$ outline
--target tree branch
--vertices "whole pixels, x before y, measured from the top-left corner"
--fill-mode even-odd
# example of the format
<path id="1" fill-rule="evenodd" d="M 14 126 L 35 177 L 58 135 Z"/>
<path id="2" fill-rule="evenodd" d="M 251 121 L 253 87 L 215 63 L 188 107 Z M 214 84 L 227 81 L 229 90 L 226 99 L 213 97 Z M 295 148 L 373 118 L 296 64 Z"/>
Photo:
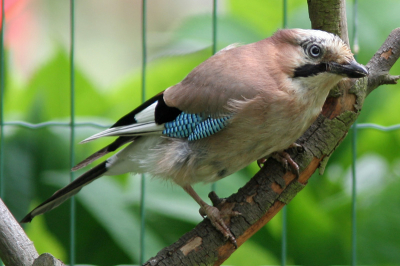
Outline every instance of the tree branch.
<path id="1" fill-rule="evenodd" d="M 368 80 L 367 95 L 379 86 L 385 84 L 396 84 L 400 77 L 400 76 L 390 76 L 389 71 L 398 59 L 400 55 L 400 28 L 395 28 L 390 34 L 384 43 L 368 63 L 367 66 L 370 72 Z"/>
<path id="2" fill-rule="evenodd" d="M 1 199 L 0 200 L 0 257 L 6 266 L 23 266 L 32 265 L 35 259 L 39 256 L 33 244 L 26 235 L 24 231 L 5 205 Z"/>
<path id="3" fill-rule="evenodd" d="M 262 169 L 243 187 L 236 193 L 227 198 L 221 209 L 230 208 L 240 212 L 244 215 L 231 218 L 227 223 L 236 237 L 238 246 L 242 244 L 263 226 L 306 185 L 309 178 L 318 169 L 322 174 L 330 156 L 345 137 L 349 129 L 356 119 L 367 94 L 382 83 L 394 83 L 399 77 L 388 76 L 388 71 L 399 56 L 399 47 L 400 30 L 396 29 L 391 34 L 381 48 L 368 64 L 371 81 L 366 78 L 341 82 L 335 92 L 339 97 L 332 96 L 327 99 L 321 114 L 314 123 L 298 141 L 306 150 L 301 153 L 297 153 L 292 149 L 290 153 L 300 167 L 300 175 L 297 179 L 294 174 L 285 171 L 280 164 L 273 160 L 268 160 Z M 205 219 L 192 230 L 183 236 L 175 243 L 165 248 L 144 264 L 149 266 L 160 265 L 219 265 L 229 257 L 235 250 L 234 246 L 230 243 L 225 241 L 220 233 L 214 229 L 209 220 Z M 345 0 L 308 0 L 310 18 L 314 28 L 332 32 L 337 34 L 348 43 L 347 24 L 345 9 Z"/>
<path id="4" fill-rule="evenodd" d="M 45 253 L 39 256 L 31 240 L 27 236 L 22 228 L 0 198 L 0 258 L 6 266 L 66 266 L 62 262 L 51 255 L 52 254 Z"/>
<path id="5" fill-rule="evenodd" d="M 341 37 L 344 42 L 350 47 L 349 42 L 347 22 L 346 11 L 346 5 L 345 0 L 307 0 L 308 6 L 309 16 L 313 30 L 314 29 L 322 30 L 333 33 Z"/>

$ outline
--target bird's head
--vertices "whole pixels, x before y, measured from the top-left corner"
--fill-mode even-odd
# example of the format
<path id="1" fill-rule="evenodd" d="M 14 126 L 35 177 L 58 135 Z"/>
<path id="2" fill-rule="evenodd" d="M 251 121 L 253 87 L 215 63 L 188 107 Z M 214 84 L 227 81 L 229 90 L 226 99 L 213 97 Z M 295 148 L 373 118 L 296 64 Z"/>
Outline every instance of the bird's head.
<path id="1" fill-rule="evenodd" d="M 276 46 L 280 46 L 284 47 L 286 60 L 282 64 L 289 75 L 293 78 L 306 78 L 316 76 L 323 78 L 332 78 L 338 81 L 343 77 L 354 78 L 360 78 L 368 75 L 368 70 L 362 65 L 356 62 L 348 46 L 336 35 L 326 32 L 318 30 L 291 29 L 277 31 L 272 38 Z"/>

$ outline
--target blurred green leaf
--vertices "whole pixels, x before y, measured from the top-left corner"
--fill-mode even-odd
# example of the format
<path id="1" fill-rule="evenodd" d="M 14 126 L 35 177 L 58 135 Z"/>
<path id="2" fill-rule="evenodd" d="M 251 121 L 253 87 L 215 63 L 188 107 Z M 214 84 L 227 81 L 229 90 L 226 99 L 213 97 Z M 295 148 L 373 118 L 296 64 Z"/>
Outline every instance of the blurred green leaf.
<path id="1" fill-rule="evenodd" d="M 162 53 L 155 56 L 172 55 L 179 55 L 197 52 L 212 46 L 212 18 L 209 14 L 208 16 L 199 16 L 190 18 L 183 24 L 181 26 L 176 33 L 172 43 L 164 49 Z M 245 44 L 257 41 L 266 37 L 256 31 L 247 24 L 239 21 L 236 18 L 224 16 L 219 16 L 217 22 L 217 51 L 233 43 Z"/>
<path id="2" fill-rule="evenodd" d="M 35 243 L 35 247 L 39 254 L 48 253 L 51 249 L 51 254 L 62 261 L 66 261 L 68 256 L 67 251 L 58 241 L 47 228 L 43 216 L 38 216 L 40 217 L 35 218 L 35 224 L 29 224 L 25 229 L 27 235 L 29 235 L 30 240 Z M 40 202 L 36 202 L 35 206 L 41 203 Z"/>
<path id="3" fill-rule="evenodd" d="M 248 265 L 251 263 L 251 265 L 279 265 L 280 260 L 276 257 L 270 252 L 261 246 L 249 241 L 244 245 L 243 245 L 226 260 L 223 265 L 233 265 L 237 266 Z"/>
<path id="4" fill-rule="evenodd" d="M 263 0 L 252 1 L 236 0 L 229 0 L 228 3 L 230 10 L 231 14 L 236 17 L 244 24 L 246 24 L 258 32 L 264 33 L 268 36 L 272 34 L 278 28 L 283 28 L 283 2 L 279 2 L 271 0 L 267 1 Z M 304 1 L 287 1 L 289 2 L 288 6 L 290 10 L 294 9 L 300 6 L 305 6 Z"/>
<path id="5" fill-rule="evenodd" d="M 121 248 L 130 256 L 132 260 L 136 259 L 140 257 L 140 249 L 136 248 L 131 248 L 139 245 L 140 227 L 140 218 L 139 213 L 133 212 L 129 207 L 128 201 L 126 201 L 126 193 L 131 193 L 131 191 L 124 191 L 122 187 L 118 184 L 115 177 L 103 177 L 85 188 L 76 196 L 90 214 L 98 221 Z M 157 236 L 150 231 L 146 231 L 146 246 L 149 253 L 152 254 L 163 248 L 163 241 Z M 58 178 L 54 178 L 54 172 L 50 178 L 45 179 L 60 188 L 67 184 L 61 181 L 66 179 Z"/>
<path id="6" fill-rule="evenodd" d="M 70 91 L 69 66 L 70 68 L 69 58 L 63 50 L 59 49 L 52 58 L 41 67 L 32 77 L 25 88 L 16 89 L 12 92 L 6 94 L 6 112 L 15 112 L 27 114 L 31 108 L 35 108 L 40 114 L 41 121 L 52 120 L 59 120 L 69 117 L 70 113 L 70 101 L 71 103 Z M 94 88 L 78 69 L 75 72 L 75 82 L 76 94 L 75 98 L 76 114 L 85 116 L 90 115 L 100 115 L 107 114 L 104 107 L 108 107 L 108 103 L 106 97 L 97 92 Z M 28 119 L 28 122 L 36 123 L 40 121 Z"/>

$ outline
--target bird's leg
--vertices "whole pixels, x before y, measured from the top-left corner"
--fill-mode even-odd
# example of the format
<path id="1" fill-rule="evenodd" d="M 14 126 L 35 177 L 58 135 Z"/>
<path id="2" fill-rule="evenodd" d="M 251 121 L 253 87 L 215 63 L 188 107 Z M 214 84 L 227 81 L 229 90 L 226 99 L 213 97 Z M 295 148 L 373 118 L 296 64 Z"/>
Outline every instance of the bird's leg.
<path id="1" fill-rule="evenodd" d="M 240 213 L 236 211 L 228 210 L 230 211 L 221 211 L 216 207 L 208 205 L 207 203 L 203 201 L 190 185 L 187 185 L 182 188 L 201 206 L 199 211 L 203 218 L 206 216 L 210 220 L 212 224 L 216 229 L 222 233 L 226 240 L 228 238 L 237 249 L 237 245 L 236 240 L 232 233 L 225 223 L 224 218 L 228 218 L 240 215 Z M 221 200 L 219 206 L 225 201 Z"/>

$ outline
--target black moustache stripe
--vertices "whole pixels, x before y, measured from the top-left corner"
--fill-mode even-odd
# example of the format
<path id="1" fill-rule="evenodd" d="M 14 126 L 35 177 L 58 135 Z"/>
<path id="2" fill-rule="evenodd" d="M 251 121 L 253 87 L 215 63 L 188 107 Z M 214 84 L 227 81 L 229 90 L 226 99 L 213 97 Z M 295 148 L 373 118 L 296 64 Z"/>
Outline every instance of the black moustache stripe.
<path id="1" fill-rule="evenodd" d="M 299 77 L 307 77 L 316 75 L 320 73 L 327 72 L 329 69 L 328 65 L 325 63 L 320 63 L 318 64 L 306 64 L 295 69 L 294 74 L 294 78 Z"/>

